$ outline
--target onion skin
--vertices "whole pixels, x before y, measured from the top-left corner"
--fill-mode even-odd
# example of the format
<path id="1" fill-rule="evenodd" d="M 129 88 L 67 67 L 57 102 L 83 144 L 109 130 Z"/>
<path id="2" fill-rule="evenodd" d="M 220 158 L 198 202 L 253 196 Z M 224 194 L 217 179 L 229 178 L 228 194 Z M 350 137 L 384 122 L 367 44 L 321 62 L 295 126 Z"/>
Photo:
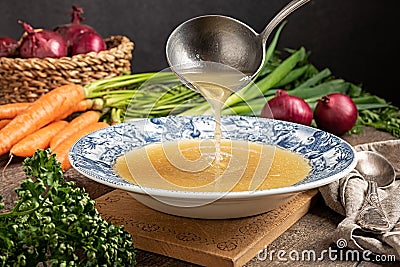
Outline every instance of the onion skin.
<path id="1" fill-rule="evenodd" d="M 9 37 L 3 36 L 5 37 L 0 37 L 0 57 L 11 57 L 15 55 L 18 47 L 18 43 L 16 40 Z"/>
<path id="2" fill-rule="evenodd" d="M 106 45 L 103 39 L 99 34 L 92 32 L 86 32 L 77 37 L 71 48 L 71 55 L 84 54 L 91 52 L 98 52 L 102 51 L 106 49 Z"/>
<path id="3" fill-rule="evenodd" d="M 281 120 L 288 121 L 305 125 L 310 126 L 313 118 L 313 113 L 311 108 L 305 100 L 299 97 L 290 95 L 284 90 L 278 90 L 275 97 L 269 100 L 264 106 L 261 112 L 261 117 L 266 118 L 271 118 Z"/>
<path id="4" fill-rule="evenodd" d="M 58 32 L 65 40 L 67 42 L 67 46 L 70 48 L 73 44 L 78 36 L 84 33 L 89 32 L 96 32 L 91 26 L 84 24 L 80 23 L 84 20 L 82 16 L 84 10 L 80 7 L 76 6 L 72 6 L 73 10 L 72 13 L 71 22 L 68 24 L 60 25 L 55 28 L 54 31 Z"/>
<path id="5" fill-rule="evenodd" d="M 27 33 L 22 37 L 21 42 L 19 49 L 19 53 L 22 58 L 44 58 L 49 57 L 54 58 L 58 58 L 67 56 L 68 52 L 66 43 L 64 39 L 57 33 L 50 30 L 46 30 L 36 31 L 28 24 L 19 20 L 20 25 L 21 23 Z"/>
<path id="6" fill-rule="evenodd" d="M 79 35 L 84 33 L 87 32 L 95 32 L 95 30 L 89 26 L 82 24 L 71 24 L 67 27 L 63 27 L 61 26 L 55 29 L 56 33 L 57 32 L 66 40 L 68 47 L 71 47 L 74 41 Z"/>
<path id="7" fill-rule="evenodd" d="M 325 96 L 319 99 L 314 111 L 314 119 L 316 124 L 319 129 L 329 132 L 336 135 L 342 135 L 352 129 L 356 123 L 358 115 L 357 107 L 353 100 L 348 96 L 344 94 L 340 93 L 333 93 Z"/>

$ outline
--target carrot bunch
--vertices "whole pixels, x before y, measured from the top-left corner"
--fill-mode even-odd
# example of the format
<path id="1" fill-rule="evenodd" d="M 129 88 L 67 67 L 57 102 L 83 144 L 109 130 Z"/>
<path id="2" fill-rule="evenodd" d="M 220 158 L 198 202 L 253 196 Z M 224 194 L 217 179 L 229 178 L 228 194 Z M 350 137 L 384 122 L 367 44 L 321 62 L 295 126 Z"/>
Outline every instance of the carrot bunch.
<path id="1" fill-rule="evenodd" d="M 87 99 L 85 90 L 82 86 L 74 84 L 69 84 L 58 87 L 43 95 L 34 102 L 30 103 L 24 103 L 6 104 L 0 106 L 0 156 L 8 153 L 12 156 L 28 157 L 33 155 L 37 149 L 45 149 L 49 147 L 61 163 L 61 167 L 65 170 L 69 169 L 71 166 L 68 159 L 68 152 L 71 146 L 79 139 L 83 136 L 98 129 L 108 126 L 106 122 L 100 122 L 100 113 L 91 109 L 93 105 L 93 99 Z M 69 121 L 66 120 L 70 115 L 79 111 L 78 116 Z"/>

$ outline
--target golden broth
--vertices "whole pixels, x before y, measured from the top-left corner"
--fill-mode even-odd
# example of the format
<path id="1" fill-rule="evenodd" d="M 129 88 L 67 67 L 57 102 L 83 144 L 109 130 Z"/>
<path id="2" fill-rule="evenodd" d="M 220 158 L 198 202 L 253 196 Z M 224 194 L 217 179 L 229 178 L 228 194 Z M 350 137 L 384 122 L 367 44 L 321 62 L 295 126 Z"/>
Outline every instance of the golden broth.
<path id="1" fill-rule="evenodd" d="M 114 166 L 116 173 L 129 182 L 145 187 L 174 190 L 195 191 L 218 191 L 222 192 L 237 191 L 260 190 L 290 186 L 304 179 L 309 173 L 311 168 L 306 159 L 295 153 L 274 146 L 245 141 L 221 139 L 220 163 L 216 165 L 215 148 L 215 140 L 197 140 L 183 140 L 152 144 L 141 148 L 130 151 L 118 158 Z"/>

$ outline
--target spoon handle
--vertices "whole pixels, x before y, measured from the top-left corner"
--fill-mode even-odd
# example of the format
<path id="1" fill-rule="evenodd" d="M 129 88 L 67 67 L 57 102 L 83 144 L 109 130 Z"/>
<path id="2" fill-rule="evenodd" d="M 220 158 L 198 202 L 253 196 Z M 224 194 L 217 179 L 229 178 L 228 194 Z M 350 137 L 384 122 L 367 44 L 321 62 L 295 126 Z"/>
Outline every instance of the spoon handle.
<path id="1" fill-rule="evenodd" d="M 383 233 L 389 231 L 390 227 L 386 214 L 382 208 L 377 191 L 377 183 L 374 181 L 368 181 L 368 188 L 366 196 L 362 207 L 357 217 L 356 222 L 365 230 L 370 231 L 376 233 Z"/>
<path id="2" fill-rule="evenodd" d="M 277 25 L 281 22 L 289 15 L 296 10 L 311 0 L 294 0 L 290 2 L 271 20 L 260 34 L 263 44 L 265 44 L 269 36 Z"/>

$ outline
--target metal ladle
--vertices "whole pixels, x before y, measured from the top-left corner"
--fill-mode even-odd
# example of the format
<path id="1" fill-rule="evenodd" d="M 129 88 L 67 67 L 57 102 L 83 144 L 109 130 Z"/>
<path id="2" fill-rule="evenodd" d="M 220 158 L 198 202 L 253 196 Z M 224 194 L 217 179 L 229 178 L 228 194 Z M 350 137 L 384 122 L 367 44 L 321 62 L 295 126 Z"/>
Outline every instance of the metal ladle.
<path id="1" fill-rule="evenodd" d="M 390 227 L 386 213 L 382 208 L 380 202 L 377 190 L 377 188 L 385 188 L 390 186 L 394 181 L 396 176 L 394 166 L 384 157 L 377 153 L 369 151 L 361 151 L 357 153 L 358 162 L 356 168 L 368 183 L 368 188 L 363 205 L 355 221 L 365 230 L 377 233 L 383 233 L 389 230 Z"/>
<path id="2" fill-rule="evenodd" d="M 233 68 L 247 75 L 252 79 L 256 76 L 263 66 L 265 58 L 266 42 L 269 36 L 276 26 L 285 18 L 294 11 L 311 0 L 293 0 L 288 4 L 271 20 L 259 35 L 249 26 L 239 21 L 229 17 L 218 15 L 209 15 L 197 17 L 189 20 L 180 25 L 172 32 L 167 41 L 166 48 L 166 52 L 167 60 L 170 66 L 187 65 L 196 65 L 201 61 L 216 62 Z"/>

